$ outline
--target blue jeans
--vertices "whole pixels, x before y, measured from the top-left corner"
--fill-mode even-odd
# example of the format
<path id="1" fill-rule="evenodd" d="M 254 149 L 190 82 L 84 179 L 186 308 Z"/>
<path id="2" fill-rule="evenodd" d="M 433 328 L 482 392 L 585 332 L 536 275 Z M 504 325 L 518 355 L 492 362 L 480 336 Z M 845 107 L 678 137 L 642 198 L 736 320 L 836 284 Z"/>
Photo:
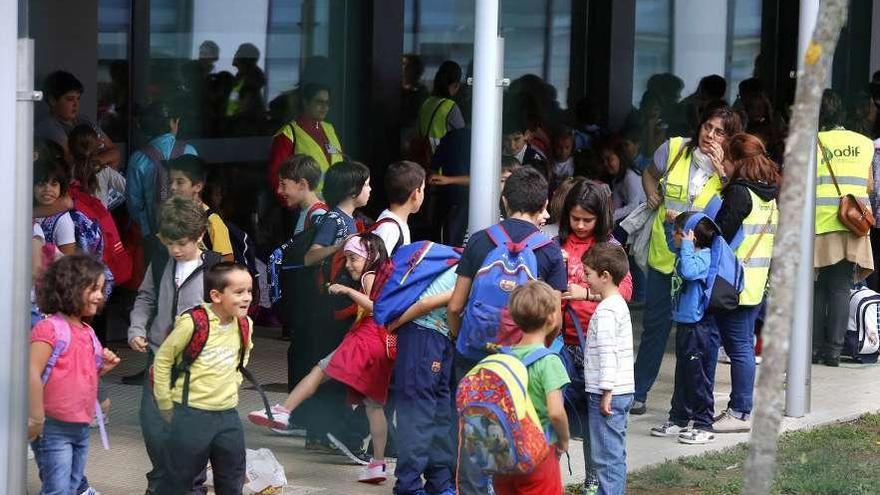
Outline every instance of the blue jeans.
<path id="1" fill-rule="evenodd" d="M 731 363 L 730 369 L 732 386 L 728 408 L 733 415 L 744 419 L 750 415 L 753 405 L 753 393 L 756 367 L 755 363 L 754 340 L 754 332 L 755 324 L 761 305 L 754 306 L 739 306 L 736 310 L 716 314 L 715 316 L 724 348 L 730 359 Z"/>
<path id="2" fill-rule="evenodd" d="M 79 494 L 78 490 L 84 478 L 84 471 L 87 459 L 89 439 L 89 425 L 82 423 L 69 423 L 46 418 L 42 435 L 31 443 L 42 484 L 39 495 L 64 495 Z"/>
<path id="3" fill-rule="evenodd" d="M 634 401 L 633 394 L 617 395 L 612 396 L 611 405 L 612 414 L 606 417 L 601 414 L 599 409 L 601 394 L 588 393 L 588 418 L 589 422 L 591 463 L 596 472 L 599 483 L 598 495 L 624 495 L 626 486 L 626 433 L 629 411 Z"/>
<path id="4" fill-rule="evenodd" d="M 699 322 L 690 324 L 678 324 L 676 331 L 676 360 L 674 389 L 669 416 L 669 421 L 679 426 L 685 426 L 692 420 L 696 429 L 712 430 L 714 407 L 714 383 L 719 344 L 718 330 L 713 317 L 709 316 Z"/>
<path id="5" fill-rule="evenodd" d="M 672 324 L 671 315 L 671 275 L 664 274 L 649 267 L 646 276 L 646 299 L 643 317 L 643 330 L 634 367 L 635 391 L 635 401 L 645 402 L 648 394 L 659 372 Z"/>

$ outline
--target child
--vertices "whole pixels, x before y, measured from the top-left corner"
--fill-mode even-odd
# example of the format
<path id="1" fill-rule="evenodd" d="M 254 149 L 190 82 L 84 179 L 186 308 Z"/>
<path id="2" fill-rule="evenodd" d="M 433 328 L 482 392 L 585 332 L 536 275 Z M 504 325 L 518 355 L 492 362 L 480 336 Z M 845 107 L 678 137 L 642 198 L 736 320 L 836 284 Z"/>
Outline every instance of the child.
<path id="1" fill-rule="evenodd" d="M 590 321 L 584 356 L 585 385 L 588 397 L 588 422 L 591 464 L 597 474 L 599 485 L 597 494 L 602 495 L 624 495 L 626 483 L 626 430 L 629 412 L 633 402 L 634 385 L 633 364 L 633 345 L 631 319 L 626 302 L 620 293 L 619 286 L 629 271 L 627 255 L 621 246 L 606 242 L 597 244 L 583 256 L 582 261 L 589 286 L 601 299 Z"/>
<path id="2" fill-rule="evenodd" d="M 161 417 L 170 424 L 165 451 L 165 461 L 168 468 L 160 482 L 158 493 L 173 495 L 185 493 L 192 489 L 193 480 L 211 460 L 215 490 L 224 494 L 240 494 L 245 480 L 245 449 L 243 429 L 236 409 L 242 376 L 238 366 L 246 367 L 254 340 L 248 339 L 248 349 L 243 349 L 239 321 L 246 316 L 251 300 L 252 279 L 246 267 L 230 262 L 221 262 L 207 270 L 204 275 L 204 288 L 210 303 L 201 304 L 209 320 L 209 333 L 202 351 L 185 373 L 173 373 L 193 335 L 195 322 L 188 314 L 178 317 L 171 332 L 157 351 L 153 366 L 155 399 Z"/>
<path id="3" fill-rule="evenodd" d="M 89 441 L 89 425 L 95 413 L 99 375 L 105 374 L 117 366 L 121 360 L 112 352 L 101 346 L 91 327 L 84 321 L 94 316 L 104 301 L 104 266 L 89 255 L 72 255 L 63 257 L 51 265 L 45 273 L 37 290 L 37 303 L 42 312 L 53 315 L 37 323 L 32 331 L 30 354 L 28 438 L 35 456 L 42 483 L 41 493 L 78 493 L 83 480 Z M 61 339 L 67 339 L 66 349 L 53 357 L 55 346 L 61 344 Z"/>
<path id="4" fill-rule="evenodd" d="M 204 188 L 207 176 L 205 162 L 200 158 L 193 155 L 183 155 L 168 161 L 170 183 L 170 192 L 172 196 L 180 196 L 193 200 L 207 212 L 209 208 L 202 200 L 202 192 Z M 229 232 L 224 222 L 217 213 L 211 213 L 208 217 L 208 223 L 207 236 L 204 240 L 206 246 L 211 250 L 216 252 L 222 256 L 224 261 L 233 261 L 233 250 Z"/>
<path id="5" fill-rule="evenodd" d="M 555 455 L 550 455 L 530 474 L 523 476 L 495 476 L 493 482 L 495 493 L 499 495 L 556 495 L 562 493 L 563 489 L 558 457 L 568 451 L 569 431 L 562 390 L 570 381 L 560 358 L 551 354 L 536 361 L 528 367 L 528 395 L 540 419 L 542 431 L 550 432 L 549 440 L 555 447 Z M 523 333 L 522 339 L 510 352 L 521 360 L 542 346 L 555 335 L 562 323 L 560 294 L 542 281 L 530 281 L 512 291 L 508 307 L 513 320 Z"/>
<path id="6" fill-rule="evenodd" d="M 455 448 L 451 434 L 454 419 L 453 404 L 452 368 L 454 347 L 449 338 L 446 306 L 451 298 L 456 279 L 455 267 L 451 267 L 438 276 L 420 295 L 418 301 L 396 320 L 388 325 L 388 331 L 397 335 L 397 358 L 394 364 L 394 402 L 397 415 L 397 454 L 395 494 L 416 494 L 426 490 L 432 493 L 447 495 L 454 493 Z"/>
<path id="7" fill-rule="evenodd" d="M 80 125 L 72 129 L 68 137 L 68 146 L 73 162 L 72 174 L 74 179 L 78 181 L 84 192 L 96 196 L 109 211 L 125 201 L 126 182 L 124 176 L 116 170 L 103 164 L 97 158 L 97 154 L 100 150 L 101 141 L 97 133 L 91 125 Z"/>
<path id="8" fill-rule="evenodd" d="M 500 178 L 499 180 L 500 184 L 500 189 L 503 191 L 507 180 L 513 173 L 522 168 L 522 166 L 516 158 L 511 156 L 502 156 Z M 507 217 L 507 212 L 503 200 L 499 199 L 499 203 L 500 221 Z"/>
<path id="9" fill-rule="evenodd" d="M 568 193 L 560 213 L 559 239 L 564 257 L 567 261 L 567 273 L 568 289 L 561 297 L 571 311 L 566 311 L 563 330 L 564 346 L 560 354 L 566 366 L 572 385 L 565 390 L 567 408 L 573 431 L 584 439 L 583 445 L 586 477 L 584 485 L 586 493 L 594 492 L 597 487 L 596 474 L 590 462 L 586 388 L 584 382 L 584 348 L 571 317 L 574 313 L 583 329 L 588 326 L 600 300 L 600 294 L 586 283 L 585 269 L 581 261 L 584 255 L 600 243 L 609 242 L 618 244 L 611 234 L 612 225 L 610 207 L 610 197 L 606 186 L 578 177 Z M 628 271 L 620 283 L 620 294 L 628 301 L 632 294 L 632 280 Z"/>
<path id="10" fill-rule="evenodd" d="M 353 280 L 360 280 L 360 291 L 338 284 L 331 285 L 327 290 L 332 294 L 344 294 L 356 302 L 364 316 L 357 321 L 340 345 L 318 363 L 307 376 L 294 387 L 283 405 L 276 405 L 271 409 L 275 420 L 271 421 L 262 409 L 249 413 L 248 419 L 255 424 L 282 429 L 287 427 L 291 412 L 316 392 L 321 384 L 332 378 L 349 386 L 349 398 L 364 404 L 372 438 L 373 456 L 357 480 L 366 483 L 381 483 L 387 479 L 384 450 L 387 439 L 387 423 L 383 409 L 391 377 L 392 363 L 386 352 L 385 331 L 371 319 L 373 301 L 369 298 L 377 270 L 388 260 L 381 238 L 371 232 L 350 238 L 345 244 L 346 267 Z"/>
<path id="11" fill-rule="evenodd" d="M 156 253 L 150 263 L 138 291 L 130 317 L 131 324 L 128 330 L 128 345 L 135 351 L 148 354 L 148 368 L 171 328 L 177 315 L 204 302 L 204 286 L 203 279 L 205 270 L 220 262 L 221 258 L 217 253 L 202 250 L 200 244 L 207 227 L 207 219 L 201 207 L 189 198 L 172 197 L 159 210 L 158 237 L 165 247 L 165 251 Z M 145 446 L 153 468 L 147 473 L 148 493 L 157 493 L 159 484 L 164 474 L 164 447 L 167 441 L 168 432 L 156 406 L 149 380 L 144 381 L 139 417 Z M 201 486 L 203 478 L 195 484 Z"/>
<path id="12" fill-rule="evenodd" d="M 69 177 L 62 164 L 49 157 L 38 159 L 34 164 L 33 186 L 34 194 L 34 208 L 45 207 L 56 209 L 63 200 L 69 187 Z M 40 224 L 46 236 L 45 241 L 55 245 L 64 255 L 73 254 L 77 248 L 77 243 L 74 223 L 70 213 L 65 207 L 62 212 L 55 215 L 44 217 L 35 217 L 34 221 Z M 52 227 L 47 229 L 47 222 L 53 223 Z"/>
<path id="13" fill-rule="evenodd" d="M 512 117 L 504 119 L 503 140 L 503 155 L 513 157 L 522 165 L 534 168 L 543 174 L 546 174 L 547 166 L 547 159 L 541 151 L 533 147 L 529 142 L 533 138 L 533 133 L 527 126 L 523 120 Z"/>
<path id="14" fill-rule="evenodd" d="M 377 219 L 377 223 L 387 218 L 390 222 L 384 222 L 372 231 L 383 240 L 387 252 L 390 257 L 401 246 L 411 243 L 410 229 L 407 222 L 409 216 L 419 211 L 424 199 L 425 187 L 425 173 L 423 168 L 415 162 L 407 161 L 400 161 L 391 164 L 386 171 L 385 180 L 385 189 L 389 204 L 389 208 L 383 211 Z"/>
<path id="15" fill-rule="evenodd" d="M 315 191 L 321 182 L 322 173 L 320 167 L 314 159 L 307 155 L 294 155 L 284 160 L 279 171 L 279 182 L 276 194 L 282 201 L 285 207 L 292 209 L 298 208 L 300 212 L 292 235 L 298 234 L 315 223 L 316 219 L 324 215 L 329 209 L 326 203 L 320 200 Z"/>
<path id="16" fill-rule="evenodd" d="M 572 132 L 568 129 L 556 135 L 553 144 L 553 162 L 548 171 L 548 180 L 550 187 L 550 193 L 551 197 L 558 186 L 565 180 L 573 176 L 574 172 L 574 161 L 572 156 L 574 145 L 574 140 Z"/>
<path id="17" fill-rule="evenodd" d="M 707 218 L 697 221 L 691 230 L 686 228 L 693 213 L 687 212 L 676 217 L 674 224 L 674 244 L 679 249 L 674 276 L 679 281 L 672 286 L 677 289 L 673 296 L 673 320 L 677 322 L 675 384 L 669 418 L 663 425 L 651 429 L 651 435 L 660 437 L 677 435 L 679 442 L 687 444 L 705 444 L 714 440 L 713 423 L 714 399 L 713 392 L 717 353 L 720 343 L 720 336 L 713 316 L 703 313 L 701 302 L 711 262 L 710 246 L 716 234 L 714 224 Z M 688 423 L 693 420 L 693 428 L 688 430 Z"/>

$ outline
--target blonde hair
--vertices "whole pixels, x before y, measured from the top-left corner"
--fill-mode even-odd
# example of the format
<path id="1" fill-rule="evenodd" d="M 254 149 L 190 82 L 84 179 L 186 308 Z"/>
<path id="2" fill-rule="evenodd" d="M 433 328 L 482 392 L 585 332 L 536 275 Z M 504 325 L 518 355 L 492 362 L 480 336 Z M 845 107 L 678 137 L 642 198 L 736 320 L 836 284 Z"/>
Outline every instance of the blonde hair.
<path id="1" fill-rule="evenodd" d="M 529 333 L 541 330 L 546 324 L 551 315 L 560 309 L 561 302 L 556 292 L 546 283 L 542 281 L 532 280 L 518 287 L 512 292 L 508 302 L 508 309 L 513 320 L 523 332 Z"/>

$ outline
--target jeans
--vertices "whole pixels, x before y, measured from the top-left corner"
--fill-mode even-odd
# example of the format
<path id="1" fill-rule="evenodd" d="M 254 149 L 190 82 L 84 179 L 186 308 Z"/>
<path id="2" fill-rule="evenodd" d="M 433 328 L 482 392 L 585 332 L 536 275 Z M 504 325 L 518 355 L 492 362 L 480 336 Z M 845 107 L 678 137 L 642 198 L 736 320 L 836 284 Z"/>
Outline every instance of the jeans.
<path id="1" fill-rule="evenodd" d="M 696 429 L 711 430 L 713 422 L 714 406 L 714 381 L 720 337 L 715 321 L 710 315 L 697 323 L 689 324 L 678 324 L 676 331 L 676 360 L 674 389 L 669 416 L 669 421 L 679 426 L 685 426 L 692 420 Z"/>
<path id="2" fill-rule="evenodd" d="M 817 279 L 814 283 L 813 328 L 813 353 L 827 357 L 839 357 L 843 347 L 849 316 L 849 300 L 850 290 L 853 284 L 853 276 L 854 264 L 845 259 L 835 264 L 819 268 Z"/>
<path id="3" fill-rule="evenodd" d="M 458 495 L 485 495 L 489 493 L 491 479 L 481 471 L 479 467 L 472 463 L 467 455 L 458 455 L 459 461 L 457 465 L 456 480 L 456 491 Z M 454 405 L 458 383 L 477 362 L 464 357 L 459 352 L 454 352 L 452 394 L 451 400 Z M 461 448 L 458 427 L 458 417 L 452 424 L 451 438 L 456 439 L 456 446 L 459 452 Z"/>
<path id="4" fill-rule="evenodd" d="M 601 394 L 588 393 L 588 416 L 589 420 L 591 463 L 596 471 L 599 483 L 598 495 L 624 495 L 626 486 L 626 433 L 629 411 L 633 404 L 634 398 L 633 394 L 616 395 L 612 396 L 611 405 L 612 414 L 607 417 L 601 414 L 599 409 Z"/>
<path id="5" fill-rule="evenodd" d="M 756 320 L 761 308 L 761 304 L 754 306 L 739 306 L 736 310 L 719 313 L 715 315 L 724 349 L 731 361 L 730 369 L 732 385 L 728 410 L 735 416 L 744 419 L 752 412 L 754 386 L 756 367 L 754 345 L 754 332 Z"/>
<path id="6" fill-rule="evenodd" d="M 82 482 L 87 459 L 89 439 L 89 424 L 63 422 L 46 417 L 42 435 L 31 443 L 42 484 L 39 495 L 79 495 L 78 489 Z"/>
<path id="7" fill-rule="evenodd" d="M 635 390 L 635 401 L 645 402 L 648 394 L 659 372 L 672 324 L 671 315 L 671 275 L 664 274 L 649 267 L 646 276 L 646 301 L 643 316 L 643 325 L 644 329 L 639 346 L 634 368 Z"/>
<path id="8" fill-rule="evenodd" d="M 428 493 L 439 493 L 452 487 L 455 456 L 450 429 L 454 427 L 453 398 L 450 388 L 452 377 L 453 345 L 448 338 L 434 330 L 410 323 L 398 330 L 398 355 L 394 365 L 398 437 L 405 440 L 398 443 L 398 459 L 395 470 L 396 482 L 394 488 L 394 494 L 414 494 L 423 488 L 422 475 L 425 479 L 424 488 Z"/>
<path id="9" fill-rule="evenodd" d="M 590 462 L 590 433 L 588 425 L 588 400 L 584 378 L 584 354 L 579 345 L 565 345 L 560 352 L 560 357 L 571 381 L 565 388 L 563 392 L 564 403 L 568 419 L 570 430 L 573 436 L 577 434 L 583 438 L 582 444 L 585 466 L 585 473 L 587 481 L 596 477 Z"/>

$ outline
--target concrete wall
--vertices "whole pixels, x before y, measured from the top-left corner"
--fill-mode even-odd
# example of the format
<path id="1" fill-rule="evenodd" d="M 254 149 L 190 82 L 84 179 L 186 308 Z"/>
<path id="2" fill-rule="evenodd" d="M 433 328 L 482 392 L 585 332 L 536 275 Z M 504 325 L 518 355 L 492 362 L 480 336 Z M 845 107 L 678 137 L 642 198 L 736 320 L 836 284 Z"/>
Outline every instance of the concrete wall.
<path id="1" fill-rule="evenodd" d="M 44 77 L 55 70 L 62 69 L 73 73 L 82 82 L 85 89 L 81 101 L 81 112 L 91 119 L 95 119 L 97 99 L 97 20 L 98 4 L 97 0 L 30 0 L 29 13 L 30 37 L 35 40 L 35 81 L 37 88 L 41 88 Z M 43 103 L 36 108 L 38 116 L 45 115 L 46 107 Z"/>

